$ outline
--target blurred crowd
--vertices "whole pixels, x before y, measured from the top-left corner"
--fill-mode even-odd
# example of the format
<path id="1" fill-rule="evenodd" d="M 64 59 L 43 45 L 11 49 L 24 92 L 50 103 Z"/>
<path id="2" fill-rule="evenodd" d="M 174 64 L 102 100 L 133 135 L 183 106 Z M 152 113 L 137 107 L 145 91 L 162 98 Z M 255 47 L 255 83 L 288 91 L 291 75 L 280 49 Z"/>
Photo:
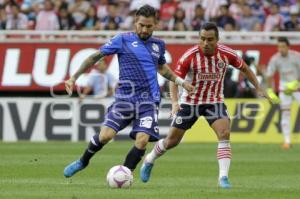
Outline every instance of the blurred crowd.
<path id="1" fill-rule="evenodd" d="M 299 15 L 300 7 L 300 0 L 130 0 L 27 0 L 0 0 L 0 29 L 15 30 L 132 30 L 134 21 L 134 14 L 137 9 L 144 4 L 149 4 L 157 9 L 159 19 L 158 30 L 173 31 L 197 31 L 205 21 L 214 21 L 219 27 L 225 31 L 296 31 L 300 30 L 300 19 Z"/>

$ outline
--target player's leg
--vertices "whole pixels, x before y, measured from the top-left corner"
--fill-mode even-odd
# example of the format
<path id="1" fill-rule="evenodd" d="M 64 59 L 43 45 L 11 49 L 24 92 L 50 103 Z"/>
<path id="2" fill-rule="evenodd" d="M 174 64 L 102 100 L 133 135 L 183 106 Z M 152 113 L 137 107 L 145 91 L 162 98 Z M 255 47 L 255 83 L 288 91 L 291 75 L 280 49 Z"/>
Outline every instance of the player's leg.
<path id="1" fill-rule="evenodd" d="M 97 134 L 92 137 L 86 149 L 80 159 L 77 160 L 68 165 L 64 170 L 64 176 L 66 177 L 70 177 L 74 175 L 74 174 L 83 169 L 89 164 L 90 159 L 94 156 L 96 152 L 100 151 L 104 145 L 110 141 L 116 134 L 116 133 L 124 128 L 129 124 L 132 119 L 130 115 L 126 114 L 128 111 L 127 112 L 123 111 L 124 104 L 117 103 L 113 103 L 108 109 L 108 111 L 105 117 L 105 120 L 101 129 L 100 134 Z"/>
<path id="2" fill-rule="evenodd" d="M 186 130 L 177 128 L 175 127 L 171 127 L 168 134 L 166 138 L 162 139 L 161 139 L 157 142 L 156 143 L 154 147 L 151 151 L 145 158 L 145 162 L 153 164 L 155 160 L 161 156 L 168 150 L 178 145 L 182 139 L 183 136 Z"/>
<path id="3" fill-rule="evenodd" d="M 282 146 L 283 149 L 289 149 L 291 145 L 291 140 L 290 136 L 291 132 L 291 124 L 290 126 L 291 113 L 290 109 L 292 102 L 292 96 L 288 95 L 286 95 L 282 92 L 281 91 L 279 95 L 281 102 L 280 106 L 281 112 L 281 121 L 280 123 L 283 136 L 284 140 L 284 142 Z"/>
<path id="4" fill-rule="evenodd" d="M 178 145 L 182 139 L 186 130 L 190 128 L 194 124 L 197 119 L 197 117 L 194 113 L 194 106 L 184 105 L 182 105 L 180 110 L 175 117 L 172 122 L 171 127 L 167 136 L 165 139 L 162 139 L 157 142 L 149 154 L 147 154 L 145 158 L 142 166 L 140 172 L 140 177 L 143 182 L 148 182 L 150 178 L 151 173 L 154 163 L 155 160 L 161 156 L 168 150 Z"/>
<path id="5" fill-rule="evenodd" d="M 171 127 L 170 131 L 165 139 L 160 139 L 155 145 L 149 154 L 147 154 L 145 158 L 142 166 L 140 170 L 140 177 L 143 182 L 148 182 L 150 178 L 151 172 L 154 165 L 154 161 L 158 158 L 162 156 L 168 150 L 172 148 L 173 148 L 179 144 L 186 130 L 181 129 L 173 127 Z"/>
<path id="6" fill-rule="evenodd" d="M 219 176 L 218 180 L 220 188 L 231 188 L 231 184 L 229 183 L 228 176 L 231 160 L 231 156 L 230 133 L 230 120 L 227 111 L 226 106 L 223 104 L 217 104 L 209 106 L 207 109 L 205 116 L 212 129 L 213 129 L 217 136 L 218 140 L 217 152 L 217 156 L 219 167 Z"/>
<path id="7" fill-rule="evenodd" d="M 139 132 L 137 133 L 136 134 L 136 138 L 134 145 L 128 153 L 126 157 L 125 161 L 123 165 L 130 169 L 131 171 L 135 171 L 134 170 L 144 155 L 146 150 L 146 147 L 148 143 L 150 137 L 151 136 L 143 132 Z"/>
<path id="8" fill-rule="evenodd" d="M 100 134 L 95 134 L 91 139 L 89 143 L 82 156 L 77 160 L 68 165 L 64 170 L 64 176 L 66 177 L 70 177 L 72 176 L 79 171 L 85 168 L 89 163 L 90 159 L 94 156 L 96 152 L 100 151 L 104 145 L 110 141 L 116 134 L 115 130 L 109 127 L 105 126 L 104 125 L 101 129 Z"/>
<path id="9" fill-rule="evenodd" d="M 144 155 L 146 150 L 146 147 L 149 141 L 155 141 L 159 139 L 158 122 L 157 116 L 158 114 L 158 108 L 157 104 L 153 103 L 143 103 L 139 104 L 136 104 L 135 109 L 136 114 L 133 122 L 133 126 L 132 130 L 130 134 L 130 137 L 134 139 L 135 141 L 134 145 L 128 153 L 124 162 L 124 165 L 133 171 Z"/>
<path id="10" fill-rule="evenodd" d="M 219 166 L 219 183 L 220 187 L 225 188 L 230 188 L 231 186 L 228 180 L 228 175 L 230 167 L 231 159 L 231 155 L 230 134 L 230 124 L 229 119 L 225 118 L 223 118 L 215 121 L 211 126 L 217 135 L 218 139 L 217 153 L 217 157 Z"/>

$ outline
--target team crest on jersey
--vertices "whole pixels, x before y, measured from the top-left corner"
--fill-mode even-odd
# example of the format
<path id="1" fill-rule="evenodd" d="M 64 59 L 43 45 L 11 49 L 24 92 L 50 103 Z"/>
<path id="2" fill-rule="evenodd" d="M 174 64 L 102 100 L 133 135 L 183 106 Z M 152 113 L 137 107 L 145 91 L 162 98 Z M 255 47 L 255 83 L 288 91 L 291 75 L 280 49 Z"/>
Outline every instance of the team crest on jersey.
<path id="1" fill-rule="evenodd" d="M 155 52 L 159 52 L 159 48 L 157 44 L 155 43 L 152 44 L 152 48 Z"/>
<path id="2" fill-rule="evenodd" d="M 221 62 L 218 62 L 217 66 L 219 66 L 217 67 L 221 69 L 225 67 L 225 63 L 223 61 L 219 61 Z"/>

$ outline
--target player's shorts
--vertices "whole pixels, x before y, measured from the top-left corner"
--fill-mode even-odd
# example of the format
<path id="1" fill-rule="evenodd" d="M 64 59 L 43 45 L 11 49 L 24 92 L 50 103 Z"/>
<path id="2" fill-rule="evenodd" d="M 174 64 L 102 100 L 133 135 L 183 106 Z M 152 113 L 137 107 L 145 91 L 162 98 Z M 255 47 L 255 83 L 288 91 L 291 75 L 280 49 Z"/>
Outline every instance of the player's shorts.
<path id="1" fill-rule="evenodd" d="M 128 102 L 120 101 L 115 102 L 109 107 L 105 117 L 104 125 L 113 129 L 118 132 L 128 126 L 132 121 L 132 130 L 129 136 L 134 140 L 137 132 L 143 132 L 151 136 L 150 137 L 149 141 L 156 141 L 159 139 L 158 118 L 158 105 L 154 103 L 147 103 L 135 104 Z"/>
<path id="2" fill-rule="evenodd" d="M 226 105 L 223 103 L 218 103 L 214 104 L 193 105 L 184 104 L 180 104 L 180 109 L 174 118 L 171 124 L 172 127 L 175 127 L 181 129 L 186 130 L 192 127 L 193 125 L 197 120 L 200 116 L 204 116 L 208 123 L 211 125 L 217 120 L 223 118 L 229 118 Z"/>

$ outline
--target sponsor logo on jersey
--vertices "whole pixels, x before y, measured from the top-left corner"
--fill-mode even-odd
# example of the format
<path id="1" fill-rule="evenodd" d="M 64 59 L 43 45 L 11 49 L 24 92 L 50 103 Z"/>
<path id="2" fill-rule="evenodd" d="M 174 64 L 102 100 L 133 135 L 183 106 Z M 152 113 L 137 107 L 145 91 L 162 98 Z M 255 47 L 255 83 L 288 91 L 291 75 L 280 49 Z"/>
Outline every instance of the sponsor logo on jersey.
<path id="1" fill-rule="evenodd" d="M 140 125 L 138 126 L 146 128 L 151 128 L 153 120 L 153 118 L 149 116 L 145 117 L 144 117 L 140 119 Z"/>
<path id="2" fill-rule="evenodd" d="M 139 42 L 135 41 L 130 44 L 134 47 L 138 47 L 138 43 Z"/>
<path id="3" fill-rule="evenodd" d="M 159 53 L 151 52 L 151 54 L 157 58 L 161 57 L 160 56 Z"/>
<path id="4" fill-rule="evenodd" d="M 198 75 L 198 79 L 201 81 L 216 81 L 221 78 L 221 74 L 219 73 L 199 73 Z"/>

